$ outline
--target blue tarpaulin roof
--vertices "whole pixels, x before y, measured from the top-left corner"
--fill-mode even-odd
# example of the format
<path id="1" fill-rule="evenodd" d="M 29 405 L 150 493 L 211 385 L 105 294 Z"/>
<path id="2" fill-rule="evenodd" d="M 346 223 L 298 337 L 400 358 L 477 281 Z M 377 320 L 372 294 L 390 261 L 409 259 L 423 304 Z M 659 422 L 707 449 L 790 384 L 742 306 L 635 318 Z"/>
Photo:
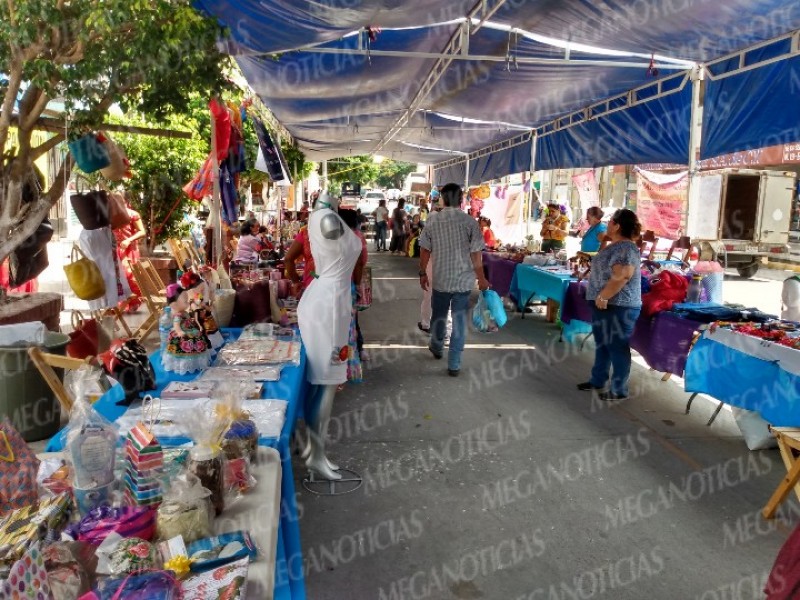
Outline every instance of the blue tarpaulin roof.
<path id="1" fill-rule="evenodd" d="M 533 128 L 541 128 L 537 144 L 537 165 L 546 168 L 652 161 L 686 162 L 691 84 L 662 98 L 660 94 L 601 116 L 546 132 L 547 124 L 561 116 L 720 57 L 800 28 L 800 2 L 781 0 L 730 0 L 723 2 L 672 0 L 524 0 L 515 2 L 463 0 L 274 0 L 196 0 L 196 7 L 217 18 L 229 31 L 229 45 L 251 86 L 313 160 L 375 152 L 402 160 L 434 164 L 483 149 Z M 798 90 L 791 88 L 789 66 L 755 68 L 743 75 L 707 81 L 704 155 L 727 152 L 774 138 L 778 129 L 797 122 Z M 466 56 L 453 59 L 420 97 L 416 97 L 468 16 L 472 18 Z M 489 175 L 522 165 L 508 154 L 484 153 L 470 164 L 470 181 L 481 172 Z M 756 86 L 768 85 L 785 100 L 759 100 Z M 364 27 L 382 28 L 374 41 L 367 41 Z M 791 117 L 775 119 L 774 111 L 788 109 Z M 652 55 L 659 73 L 647 72 Z"/>

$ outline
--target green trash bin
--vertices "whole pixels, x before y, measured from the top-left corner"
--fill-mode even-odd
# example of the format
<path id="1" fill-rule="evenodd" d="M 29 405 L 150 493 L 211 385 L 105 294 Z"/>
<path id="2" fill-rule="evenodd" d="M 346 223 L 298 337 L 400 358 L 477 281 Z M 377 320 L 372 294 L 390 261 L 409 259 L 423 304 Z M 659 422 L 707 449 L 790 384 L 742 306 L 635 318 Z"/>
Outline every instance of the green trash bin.
<path id="1" fill-rule="evenodd" d="M 0 418 L 6 415 L 25 441 L 30 442 L 50 438 L 59 430 L 61 418 L 60 405 L 55 396 L 27 354 L 27 346 L 1 346 L 0 351 Z M 65 355 L 69 337 L 63 333 L 47 332 L 45 336 L 44 351 L 54 354 Z M 55 369 L 56 373 L 63 379 L 63 370 Z"/>

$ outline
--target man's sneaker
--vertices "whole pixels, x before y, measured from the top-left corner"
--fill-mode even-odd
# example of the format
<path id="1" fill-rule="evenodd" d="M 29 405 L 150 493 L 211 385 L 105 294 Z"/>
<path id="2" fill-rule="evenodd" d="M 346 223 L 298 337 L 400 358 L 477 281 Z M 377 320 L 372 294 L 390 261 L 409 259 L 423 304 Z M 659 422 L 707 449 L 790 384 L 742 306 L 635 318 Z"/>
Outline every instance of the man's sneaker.
<path id="1" fill-rule="evenodd" d="M 422 322 L 418 322 L 418 329 L 423 332 L 427 334 L 431 333 L 430 332 L 430 327 L 427 327 L 423 326 Z"/>
<path id="2" fill-rule="evenodd" d="M 456 377 L 458 376 L 460 371 L 457 369 L 449 369 L 448 367 L 448 375 L 452 377 Z"/>
<path id="3" fill-rule="evenodd" d="M 602 387 L 597 387 L 590 383 L 592 382 L 585 382 L 577 384 L 577 389 L 581 391 L 587 391 L 603 389 Z"/>
<path id="4" fill-rule="evenodd" d="M 600 392 L 598 395 L 598 399 L 602 401 L 610 401 L 608 402 L 628 400 L 628 396 L 624 395 L 618 394 L 611 392 Z"/>
<path id="5" fill-rule="evenodd" d="M 438 360 L 442 358 L 444 354 L 435 352 L 430 346 L 428 349 L 434 357 L 434 358 Z"/>

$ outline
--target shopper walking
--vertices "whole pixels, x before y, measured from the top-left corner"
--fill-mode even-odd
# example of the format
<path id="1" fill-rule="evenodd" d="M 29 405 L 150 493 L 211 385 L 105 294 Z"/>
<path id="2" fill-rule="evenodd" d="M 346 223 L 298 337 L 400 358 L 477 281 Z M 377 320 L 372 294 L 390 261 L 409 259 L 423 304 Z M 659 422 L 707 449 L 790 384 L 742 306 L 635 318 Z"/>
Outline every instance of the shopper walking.
<path id="1" fill-rule="evenodd" d="M 397 207 L 392 211 L 391 222 L 392 235 L 390 245 L 391 254 L 403 254 L 405 238 L 406 220 L 406 213 L 404 209 L 404 205 L 405 201 L 401 198 L 398 202 Z"/>
<path id="2" fill-rule="evenodd" d="M 420 238 L 421 254 L 419 276 L 422 289 L 427 290 L 431 285 L 427 271 L 429 261 L 434 253 L 431 334 L 429 349 L 436 359 L 442 359 L 445 338 L 448 310 L 452 312 L 452 331 L 450 339 L 448 357 L 448 374 L 456 377 L 459 373 L 466 332 L 469 295 L 474 288 L 477 278 L 479 289 L 484 290 L 490 287 L 484 275 L 481 256 L 484 245 L 483 237 L 477 222 L 461 210 L 462 190 L 456 183 L 444 185 L 440 192 L 444 207 L 441 212 L 430 215 Z"/>
<path id="3" fill-rule="evenodd" d="M 593 305 L 592 330 L 596 345 L 595 358 L 590 380 L 577 386 L 580 391 L 599 390 L 599 397 L 603 400 L 620 400 L 628 398 L 628 385 L 631 363 L 630 341 L 636 321 L 641 310 L 641 283 L 639 274 L 640 254 L 635 242 L 641 232 L 641 226 L 635 213 L 627 209 L 620 209 L 615 212 L 608 224 L 607 233 L 610 243 L 592 259 L 592 267 L 586 297 Z M 610 391 L 605 391 L 611 370 Z"/>
<path id="4" fill-rule="evenodd" d="M 373 213 L 375 220 L 375 239 L 376 251 L 386 251 L 386 241 L 389 216 L 389 212 L 386 206 L 386 200 L 380 200 L 378 208 Z"/>

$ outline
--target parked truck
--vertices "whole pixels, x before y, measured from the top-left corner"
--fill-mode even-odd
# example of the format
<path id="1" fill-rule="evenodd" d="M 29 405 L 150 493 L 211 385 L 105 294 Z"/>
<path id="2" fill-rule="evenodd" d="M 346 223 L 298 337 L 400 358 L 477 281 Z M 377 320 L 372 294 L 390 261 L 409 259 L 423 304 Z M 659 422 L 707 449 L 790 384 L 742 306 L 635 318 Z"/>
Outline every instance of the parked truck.
<path id="1" fill-rule="evenodd" d="M 687 225 L 687 234 L 700 252 L 700 258 L 704 260 L 717 260 L 727 267 L 735 267 L 742 277 L 752 277 L 769 256 L 788 252 L 789 233 L 792 203 L 797 184 L 796 175 L 790 172 L 763 170 L 737 169 L 722 169 L 698 173 L 696 184 L 698 188 L 688 204 Z"/>

